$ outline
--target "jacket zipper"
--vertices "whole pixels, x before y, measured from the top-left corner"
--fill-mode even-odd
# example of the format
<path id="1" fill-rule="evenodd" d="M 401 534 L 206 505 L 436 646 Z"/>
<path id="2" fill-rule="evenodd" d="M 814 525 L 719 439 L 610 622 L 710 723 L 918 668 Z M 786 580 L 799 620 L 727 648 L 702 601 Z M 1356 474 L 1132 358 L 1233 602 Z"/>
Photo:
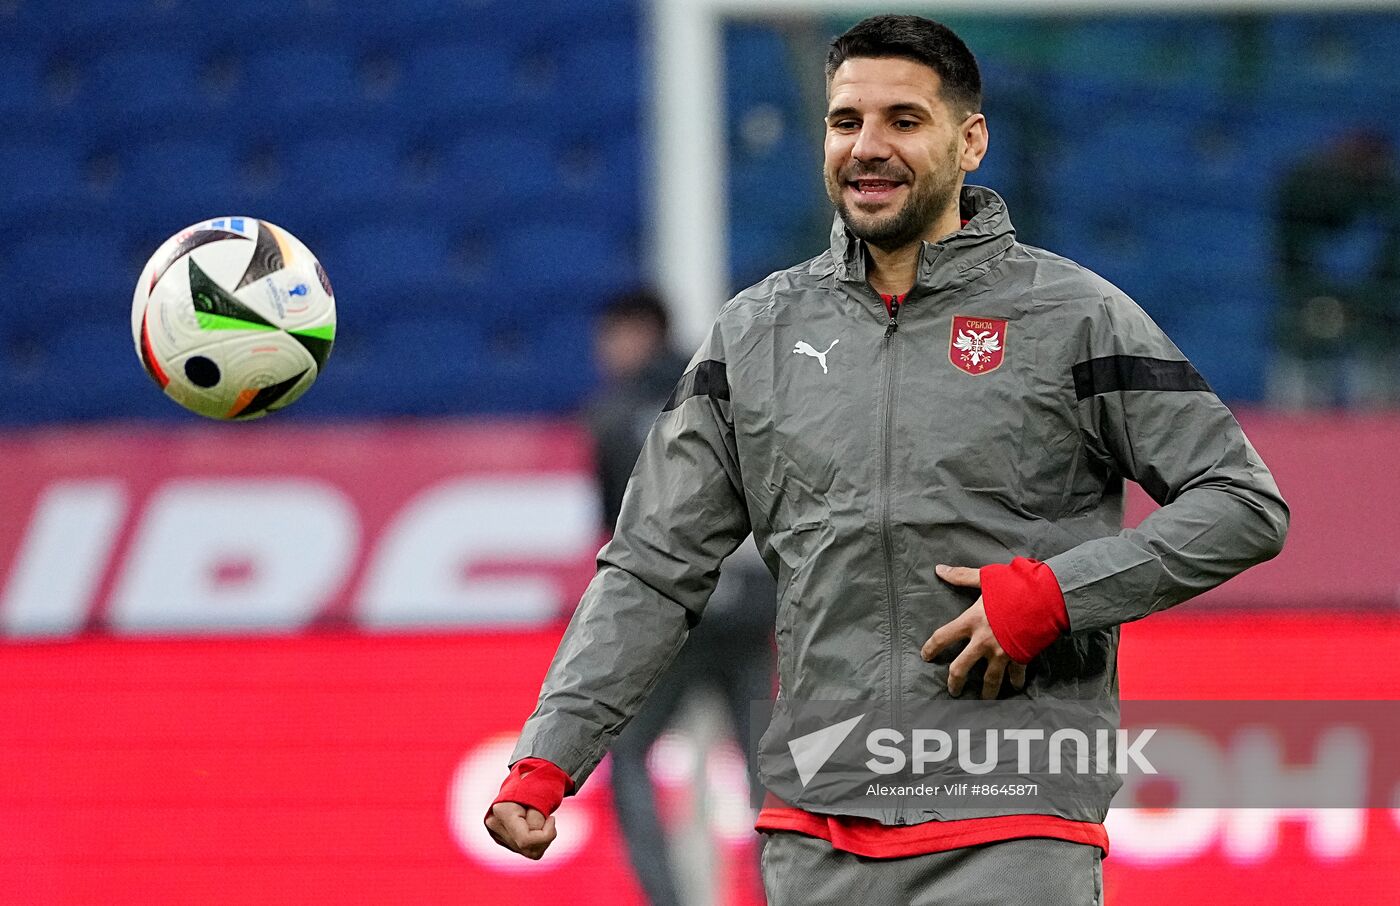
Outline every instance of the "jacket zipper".
<path id="1" fill-rule="evenodd" d="M 891 492 L 893 465 L 892 442 L 894 427 L 894 412 L 898 386 L 897 321 L 901 303 L 900 297 L 893 297 L 890 303 L 888 320 L 884 338 L 886 357 L 884 396 L 884 419 L 882 434 L 881 535 L 886 574 L 890 629 L 890 677 L 891 717 L 896 730 L 902 727 L 900 705 L 902 685 L 901 670 L 901 646 L 902 632 L 899 619 L 893 552 L 891 520 Z M 902 816 L 896 816 L 896 824 L 904 824 Z"/>

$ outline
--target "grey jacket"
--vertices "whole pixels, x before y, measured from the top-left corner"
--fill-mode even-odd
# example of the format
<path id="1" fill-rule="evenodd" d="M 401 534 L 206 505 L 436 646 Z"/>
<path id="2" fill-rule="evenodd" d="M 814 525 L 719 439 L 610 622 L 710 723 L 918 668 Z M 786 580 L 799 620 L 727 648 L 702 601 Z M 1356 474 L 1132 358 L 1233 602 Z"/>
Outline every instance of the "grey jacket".
<path id="1" fill-rule="evenodd" d="M 599 554 L 597 571 L 566 632 L 512 758 L 546 757 L 582 784 L 702 616 L 722 561 L 751 530 L 778 585 L 779 700 L 883 701 L 894 714 L 947 696 L 947 663 L 924 663 L 918 652 L 933 630 L 957 616 L 976 598 L 935 578 L 935 564 L 979 566 L 1026 555 L 1049 563 L 1064 592 L 1071 629 L 1033 662 L 1026 696 L 1099 701 L 1116 716 L 1118 627 L 1204 592 L 1281 550 L 1289 515 L 1273 479 L 1230 412 L 1163 332 L 1122 291 L 1070 260 L 1016 242 L 1004 202 L 988 188 L 963 189 L 964 229 L 922 249 L 915 285 L 894 319 L 866 280 L 864 248 L 837 219 L 829 251 L 745 290 L 727 303 L 651 431 L 628 487 L 616 535 Z M 1162 507 L 1135 529 L 1122 529 L 1124 478 L 1138 482 Z M 980 365 L 969 368 L 966 317 L 1004 325 Z M 886 823 L 912 823 L 941 817 L 913 807 L 879 814 Z M 1101 820 L 1107 798 L 1075 818 Z M 975 697 L 981 684 L 974 675 L 962 697 Z"/>

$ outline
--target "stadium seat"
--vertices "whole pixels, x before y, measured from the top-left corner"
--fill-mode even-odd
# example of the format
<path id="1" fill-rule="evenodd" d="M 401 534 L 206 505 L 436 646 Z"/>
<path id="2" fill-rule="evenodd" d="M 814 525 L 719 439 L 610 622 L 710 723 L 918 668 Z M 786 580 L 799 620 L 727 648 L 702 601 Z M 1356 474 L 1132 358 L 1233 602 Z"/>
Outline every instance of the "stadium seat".
<path id="1" fill-rule="evenodd" d="M 386 321 L 381 328 L 371 332 L 346 332 L 345 342 L 338 341 L 324 374 L 304 400 L 297 403 L 298 409 L 310 415 L 334 415 L 347 412 L 382 414 L 438 415 L 473 411 L 469 373 L 485 356 L 479 326 L 472 320 L 461 316 L 426 318 L 411 311 L 399 319 Z"/>
<path id="2" fill-rule="evenodd" d="M 575 411 L 597 383 L 591 352 L 593 321 L 590 315 L 564 310 L 548 311 L 525 326 L 507 321 L 487 327 L 485 356 L 472 367 L 470 391 L 463 401 L 473 411 L 485 414 L 535 413 L 566 414 Z"/>
<path id="3" fill-rule="evenodd" d="M 240 174 L 241 160 L 238 146 L 234 142 L 212 138 L 179 138 L 146 144 L 131 144 L 122 148 L 118 156 L 118 175 L 112 202 L 117 211 L 139 222 L 164 225 L 167 234 L 191 223 L 221 214 L 239 213 L 246 189 Z"/>
<path id="4" fill-rule="evenodd" d="M 1394 88 L 1400 85 L 1400 75 L 1393 66 L 1377 65 L 1375 61 L 1393 58 L 1400 43 L 1400 24 L 1393 15 L 1354 12 L 1270 17 L 1266 25 L 1266 54 L 1271 73 L 1287 69 L 1295 79 L 1316 85 L 1364 85 L 1374 90 L 1378 87 Z"/>
<path id="5" fill-rule="evenodd" d="M 754 151 L 743 149 L 731 154 L 730 193 L 735 214 L 745 220 L 753 219 L 766 223 L 791 223 L 794 211 L 799 211 L 821 196 L 821 160 L 805 135 L 793 134 L 798 131 L 792 128 L 770 146 Z"/>
<path id="6" fill-rule="evenodd" d="M 7 40 L 0 44 L 0 115 L 11 116 L 37 113 L 45 109 L 47 102 L 44 84 L 48 53 L 40 47 Z"/>
<path id="7" fill-rule="evenodd" d="M 599 306 L 608 295 L 636 284 L 642 263 L 635 259 L 635 251 L 617 233 L 549 222 L 519 223 L 501 240 L 499 260 L 502 276 L 518 286 L 524 294 L 546 294 L 554 306 L 589 309 Z"/>
<path id="8" fill-rule="evenodd" d="M 0 210 L 7 219 L 50 209 L 54 206 L 78 201 L 85 194 L 77 148 L 70 144 L 18 144 L 0 146 Z"/>
<path id="9" fill-rule="evenodd" d="M 759 102 L 775 103 L 785 110 L 796 111 L 801 103 L 801 85 L 789 62 L 792 53 L 781 31 L 773 26 L 761 23 L 731 23 L 724 29 L 725 63 L 722 71 L 726 95 L 731 109 Z"/>
<path id="10" fill-rule="evenodd" d="M 325 125 L 316 119 L 355 109 L 369 103 L 359 69 L 359 58 L 349 49 L 308 42 L 269 45 L 247 55 L 244 64 L 244 85 L 238 104 L 246 110 L 255 110 L 263 117 L 270 113 L 293 117 L 281 138 L 294 140 L 305 137 L 309 127 Z"/>
<path id="11" fill-rule="evenodd" d="M 400 92 L 401 108 L 413 114 L 469 116 L 474 120 L 482 115 L 509 109 L 518 94 L 516 79 L 517 58 L 510 48 L 481 41 L 457 41 L 422 45 L 413 49 L 405 62 Z"/>
<path id="12" fill-rule="evenodd" d="M 24 297 L 26 305 L 40 305 L 51 298 L 64 300 L 63 310 L 75 305 L 87 311 L 104 310 L 109 307 L 129 311 L 131 292 L 140 267 L 119 235 L 103 230 L 69 230 L 25 235 L 5 248 L 0 269 L 5 285 Z"/>
<path id="13" fill-rule="evenodd" d="M 1153 88 L 1167 85 L 1186 86 L 1199 90 L 1224 87 L 1235 55 L 1230 36 L 1224 24 L 1218 20 L 1154 15 L 1119 16 L 1092 17 L 1072 22 L 1059 31 L 1059 65 L 1066 69 L 1086 69 L 1097 73 L 1112 72 L 1118 78 Z"/>
<path id="14" fill-rule="evenodd" d="M 571 123 L 594 123 L 594 117 L 634 116 L 642 100 L 641 63 L 636 40 L 612 37 L 592 40 L 577 39 L 564 46 L 559 59 L 558 86 L 568 86 L 567 91 L 557 91 L 551 101 L 556 113 Z"/>
<path id="15" fill-rule="evenodd" d="M 167 26 L 171 31 L 192 30 L 201 35 L 204 40 L 222 45 L 250 46 L 283 40 L 289 35 L 332 35 L 335 27 L 357 5 L 328 0 L 243 0 L 233 3 L 220 0 L 147 0 L 154 5 L 164 7 Z"/>
<path id="16" fill-rule="evenodd" d="M 448 273 L 449 246 L 447 236 L 414 223 L 381 223 L 351 230 L 341 235 L 327 236 L 317 255 L 334 280 L 338 310 L 345 324 L 383 323 L 386 317 L 391 321 L 396 317 L 412 317 L 418 305 L 419 296 L 441 285 Z"/>
<path id="17" fill-rule="evenodd" d="M 0 383 L 6 398 L 6 421 L 20 424 L 61 420 L 161 416 L 166 411 L 179 412 L 175 405 L 161 398 L 161 393 L 142 369 L 133 347 L 124 309 L 105 318 L 57 322 L 29 363 L 0 374 Z"/>
<path id="18" fill-rule="evenodd" d="M 452 193 L 449 198 L 463 206 L 479 206 L 485 209 L 520 216 L 559 189 L 561 180 L 558 148 L 544 139 L 519 135 L 502 128 L 492 128 L 464 136 L 450 145 L 443 161 L 444 188 Z"/>
<path id="19" fill-rule="evenodd" d="M 361 209 L 377 206 L 381 212 L 400 189 L 402 156 L 397 143 L 391 135 L 334 136 L 316 136 L 285 146 L 283 155 L 285 163 L 285 184 L 313 207 L 349 205 Z"/>
<path id="20" fill-rule="evenodd" d="M 180 120 L 188 120 L 207 109 L 209 101 L 200 94 L 200 56 L 193 46 L 180 46 L 165 41 L 153 46 L 141 46 L 117 50 L 101 55 L 86 71 L 77 108 L 84 117 L 100 117 L 110 125 L 130 126 L 134 117 L 162 131 Z"/>
<path id="21" fill-rule="evenodd" d="M 108 45 L 126 36 L 152 35 L 169 16 L 169 4 L 148 0 L 105 0 L 101 3 L 91 3 L 84 0 L 46 0 L 46 2 L 19 2 L 13 5 L 13 17 L 8 25 L 16 36 L 31 42 L 37 41 L 77 49 Z M 139 45 L 140 39 L 129 41 Z"/>

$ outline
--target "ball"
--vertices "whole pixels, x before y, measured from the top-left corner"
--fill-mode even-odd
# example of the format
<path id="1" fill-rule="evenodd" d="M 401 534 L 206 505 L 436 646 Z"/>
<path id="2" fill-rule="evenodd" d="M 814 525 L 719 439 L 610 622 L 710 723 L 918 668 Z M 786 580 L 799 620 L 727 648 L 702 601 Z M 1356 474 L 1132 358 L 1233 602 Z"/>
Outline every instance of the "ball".
<path id="1" fill-rule="evenodd" d="M 289 405 L 305 393 L 323 369 L 332 347 L 336 328 L 335 298 L 326 272 L 308 248 L 284 228 L 250 217 L 223 217 L 191 225 L 164 242 L 146 263 L 134 292 L 131 319 L 133 338 L 143 368 L 171 399 L 197 414 L 220 420 L 256 419 Z"/>

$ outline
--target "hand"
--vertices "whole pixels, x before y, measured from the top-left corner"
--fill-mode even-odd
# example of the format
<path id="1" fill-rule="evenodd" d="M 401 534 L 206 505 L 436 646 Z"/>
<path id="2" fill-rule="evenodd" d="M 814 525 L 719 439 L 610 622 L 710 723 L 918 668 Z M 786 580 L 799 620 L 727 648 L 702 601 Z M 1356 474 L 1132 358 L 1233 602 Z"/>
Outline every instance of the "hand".
<path id="1" fill-rule="evenodd" d="M 1025 688 L 1026 666 L 1013 662 L 997 641 L 987 620 L 983 601 L 980 595 L 975 603 L 960 616 L 937 629 L 921 649 L 921 657 L 930 662 L 943 650 L 959 640 L 970 639 L 969 643 L 951 664 L 948 675 L 948 690 L 954 696 L 959 696 L 972 668 L 979 660 L 988 660 L 981 695 L 982 699 L 997 699 L 1004 677 L 1008 676 L 1015 689 Z M 935 570 L 940 579 L 954 586 L 980 589 L 980 571 L 972 568 L 938 565 Z"/>
<path id="2" fill-rule="evenodd" d="M 511 802 L 496 802 L 485 820 L 485 825 L 495 841 L 502 846 L 533 860 L 539 860 L 557 835 L 555 817 L 551 815 L 548 819 L 539 810 Z"/>

